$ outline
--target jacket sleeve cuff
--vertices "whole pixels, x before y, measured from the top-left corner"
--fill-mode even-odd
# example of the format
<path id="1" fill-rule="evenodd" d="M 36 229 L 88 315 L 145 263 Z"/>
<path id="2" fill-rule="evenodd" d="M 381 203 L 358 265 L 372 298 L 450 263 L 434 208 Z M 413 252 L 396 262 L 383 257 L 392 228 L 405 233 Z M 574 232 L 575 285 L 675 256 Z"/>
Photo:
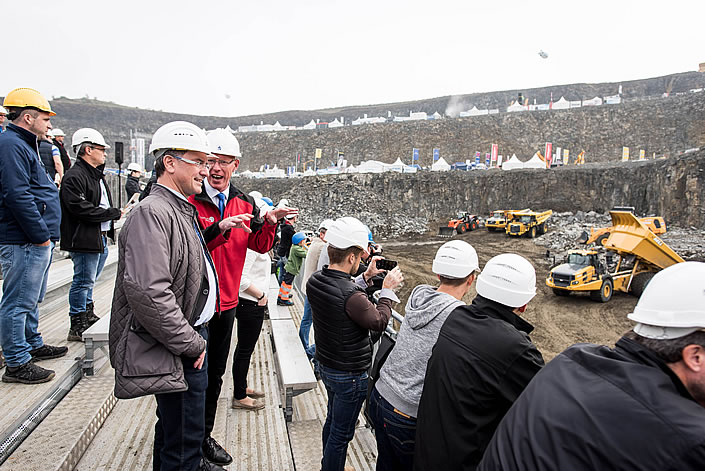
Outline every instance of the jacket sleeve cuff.
<path id="1" fill-rule="evenodd" d="M 382 288 L 380 291 L 380 298 L 385 298 L 389 299 L 394 302 L 399 303 L 400 301 L 396 294 L 392 289 L 386 288 Z"/>

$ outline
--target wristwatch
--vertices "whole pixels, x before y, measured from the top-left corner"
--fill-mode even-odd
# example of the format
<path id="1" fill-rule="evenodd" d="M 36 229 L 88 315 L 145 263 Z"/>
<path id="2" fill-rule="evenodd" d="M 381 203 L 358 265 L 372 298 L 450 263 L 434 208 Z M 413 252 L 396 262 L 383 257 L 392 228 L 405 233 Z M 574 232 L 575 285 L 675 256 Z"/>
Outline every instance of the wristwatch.
<path id="1" fill-rule="evenodd" d="M 257 297 L 257 301 L 258 301 L 262 300 L 265 296 L 265 292 L 263 292 L 261 296 L 258 299 Z"/>

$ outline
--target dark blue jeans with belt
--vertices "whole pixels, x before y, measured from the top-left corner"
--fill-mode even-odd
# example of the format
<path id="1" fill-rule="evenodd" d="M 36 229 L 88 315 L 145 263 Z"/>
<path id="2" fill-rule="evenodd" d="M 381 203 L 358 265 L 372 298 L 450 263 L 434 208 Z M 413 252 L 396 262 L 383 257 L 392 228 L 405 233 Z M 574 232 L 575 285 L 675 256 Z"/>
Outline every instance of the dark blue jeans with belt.
<path id="1" fill-rule="evenodd" d="M 375 438 L 377 443 L 378 455 L 376 467 L 376 471 L 393 471 L 412 470 L 415 445 L 416 419 L 399 412 L 374 388 L 371 394 L 369 406 L 370 413 L 375 431 Z"/>
<path id="2" fill-rule="evenodd" d="M 185 377 L 188 387 L 187 391 L 171 393 L 156 394 L 157 406 L 157 421 L 155 428 L 153 463 L 153 471 L 178 470 L 190 471 L 198 468 L 201 457 L 201 447 L 205 437 L 205 398 L 208 381 L 208 356 L 207 354 L 201 369 L 196 369 L 194 365 L 196 358 L 182 358 Z M 208 342 L 208 326 L 201 326 L 194 329 Z"/>
<path id="3" fill-rule="evenodd" d="M 320 365 L 320 374 L 326 388 L 328 397 L 327 414 L 326 421 L 323 428 L 322 438 L 323 448 L 322 471 L 343 471 L 345 463 L 348 445 L 354 436 L 356 422 L 366 396 L 368 379 L 368 372 L 354 373 L 337 370 Z"/>

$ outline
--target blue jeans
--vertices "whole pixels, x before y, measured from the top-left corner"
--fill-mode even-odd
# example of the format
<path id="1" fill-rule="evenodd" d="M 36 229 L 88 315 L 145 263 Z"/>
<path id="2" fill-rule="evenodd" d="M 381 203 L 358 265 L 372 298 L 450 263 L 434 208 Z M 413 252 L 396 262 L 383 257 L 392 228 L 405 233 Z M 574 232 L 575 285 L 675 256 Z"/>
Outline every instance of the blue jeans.
<path id="1" fill-rule="evenodd" d="M 343 471 L 345 463 L 348 445 L 354 436 L 356 422 L 366 396 L 368 379 L 368 372 L 360 373 L 345 372 L 319 365 L 320 373 L 328 394 L 327 417 L 323 428 L 322 439 L 323 448 L 322 471 Z"/>
<path id="2" fill-rule="evenodd" d="M 0 302 L 0 342 L 8 366 L 16 367 L 29 362 L 31 358 L 30 351 L 43 346 L 43 339 L 38 330 L 39 315 L 38 304 L 43 300 L 46 293 L 48 273 L 55 243 L 51 242 L 48 246 L 37 246 L 30 243 L 21 245 L 0 245 L 0 263 L 3 274 L 3 296 Z"/>
<path id="3" fill-rule="evenodd" d="M 378 453 L 376 471 L 399 471 L 412 470 L 415 445 L 416 419 L 411 417 L 406 417 L 395 411 L 394 407 L 374 388 L 370 396 L 369 410 L 375 431 Z"/>
<path id="4" fill-rule="evenodd" d="M 309 345 L 310 330 L 312 323 L 312 310 L 307 297 L 304 297 L 304 309 L 299 331 L 299 336 L 309 359 L 313 361 L 315 353 L 315 345 Z"/>
<path id="5" fill-rule="evenodd" d="M 158 419 L 155 428 L 153 459 L 153 470 L 181 470 L 192 471 L 198 468 L 201 457 L 201 447 L 205 437 L 205 401 L 208 382 L 208 356 L 207 354 L 201 369 L 194 368 L 195 358 L 180 358 L 183 364 L 185 378 L 188 385 L 188 391 L 160 394 L 156 394 L 157 408 L 156 414 Z M 208 327 L 195 327 L 196 331 L 208 342 Z"/>
<path id="6" fill-rule="evenodd" d="M 286 264 L 288 260 L 288 256 L 284 256 L 279 258 L 277 262 L 276 266 L 278 270 L 278 282 L 280 286 L 282 282 L 282 278 L 284 274 L 284 267 Z"/>
<path id="7" fill-rule="evenodd" d="M 86 305 L 93 302 L 92 294 L 96 280 L 103 270 L 108 254 L 107 238 L 102 236 L 104 248 L 102 253 L 94 253 L 70 252 L 74 268 L 74 274 L 72 284 L 69 291 L 69 315 L 74 315 L 86 311 Z"/>

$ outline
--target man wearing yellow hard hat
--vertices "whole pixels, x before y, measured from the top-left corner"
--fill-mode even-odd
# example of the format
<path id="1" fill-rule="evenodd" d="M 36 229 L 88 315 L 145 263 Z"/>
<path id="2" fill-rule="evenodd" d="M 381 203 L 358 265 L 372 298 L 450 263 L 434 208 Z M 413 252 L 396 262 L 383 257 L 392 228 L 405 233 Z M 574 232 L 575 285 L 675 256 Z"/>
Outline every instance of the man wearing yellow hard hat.
<path id="1" fill-rule="evenodd" d="M 38 330 L 38 305 L 43 299 L 46 292 L 47 278 L 55 242 L 59 240 L 59 227 L 61 216 L 57 187 L 49 177 L 39 158 L 37 137 L 44 137 L 51 128 L 50 118 L 55 115 L 48 101 L 38 91 L 28 88 L 18 88 L 7 94 L 2 105 L 8 112 L 9 123 L 5 132 L 0 135 L 0 263 L 4 278 L 2 299 L 0 303 L 0 341 L 7 365 L 1 381 L 28 384 L 42 383 L 52 379 L 55 373 L 33 362 L 65 356 L 68 351 L 67 346 L 56 347 L 45 344 Z"/>

